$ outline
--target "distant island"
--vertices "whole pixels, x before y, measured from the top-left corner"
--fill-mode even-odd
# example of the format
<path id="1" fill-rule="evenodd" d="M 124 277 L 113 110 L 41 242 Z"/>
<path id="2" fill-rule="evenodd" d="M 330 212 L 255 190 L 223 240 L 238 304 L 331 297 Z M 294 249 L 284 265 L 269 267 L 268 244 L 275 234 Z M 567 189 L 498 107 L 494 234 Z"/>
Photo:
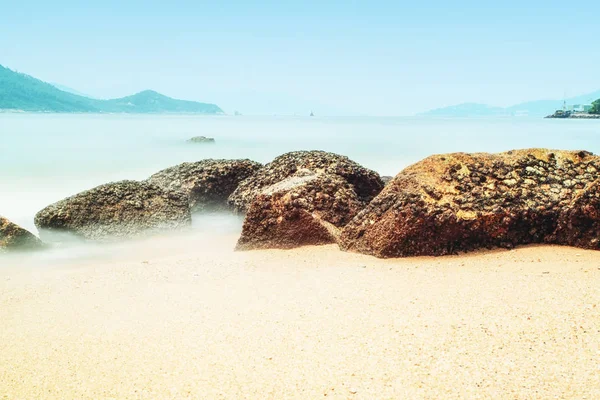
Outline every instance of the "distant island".
<path id="1" fill-rule="evenodd" d="M 574 97 L 561 100 L 539 100 L 522 103 L 508 107 L 496 107 L 478 103 L 467 103 L 440 108 L 417 114 L 418 116 L 435 117 L 498 117 L 523 116 L 544 117 L 563 107 L 564 102 L 571 105 L 578 105 L 589 104 L 591 100 L 600 98 L 600 89 L 598 91 Z"/>
<path id="2" fill-rule="evenodd" d="M 566 118 L 581 119 L 600 119 L 600 99 L 598 99 L 589 106 L 584 106 L 580 108 L 571 110 L 567 110 L 565 105 L 562 110 L 557 110 L 552 114 L 547 116 L 546 118 L 557 118 L 562 119 Z"/>
<path id="3" fill-rule="evenodd" d="M 421 113 L 417 116 L 439 117 L 474 117 L 483 116 L 487 117 L 492 116 L 501 116 L 506 114 L 505 109 L 499 107 L 495 107 L 477 103 L 465 103 L 436 109 Z"/>
<path id="4" fill-rule="evenodd" d="M 130 96 L 116 99 L 104 100 L 94 99 L 62 90 L 51 84 L 22 73 L 18 73 L 0 65 L 0 111 L 45 112 L 68 113 L 173 113 L 224 114 L 223 110 L 215 104 L 204 103 L 174 99 L 151 90 L 147 90 Z"/>

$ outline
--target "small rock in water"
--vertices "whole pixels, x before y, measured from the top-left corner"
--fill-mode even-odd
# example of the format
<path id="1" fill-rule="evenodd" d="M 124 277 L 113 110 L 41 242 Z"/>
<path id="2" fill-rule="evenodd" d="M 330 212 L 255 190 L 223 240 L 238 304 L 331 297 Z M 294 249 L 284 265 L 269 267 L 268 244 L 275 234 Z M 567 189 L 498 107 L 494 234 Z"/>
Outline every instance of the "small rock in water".
<path id="1" fill-rule="evenodd" d="M 192 143 L 215 143 L 215 140 L 216 139 L 203 136 L 197 136 L 189 139 L 187 142 Z"/>

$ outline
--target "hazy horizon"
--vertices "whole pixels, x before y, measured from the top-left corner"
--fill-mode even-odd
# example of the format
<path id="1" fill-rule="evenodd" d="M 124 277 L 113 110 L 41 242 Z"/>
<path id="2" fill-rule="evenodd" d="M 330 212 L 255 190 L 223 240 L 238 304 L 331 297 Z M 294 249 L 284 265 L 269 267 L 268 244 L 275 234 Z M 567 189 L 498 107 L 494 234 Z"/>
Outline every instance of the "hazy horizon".
<path id="1" fill-rule="evenodd" d="M 229 113 L 238 110 L 245 114 L 296 114 L 396 116 L 411 115 L 428 110 L 461 103 L 480 103 L 504 107 L 527 101 L 577 96 L 600 89 L 600 77 L 597 73 L 600 56 L 592 47 L 599 30 L 596 15 L 600 8 L 597 2 L 583 1 L 574 6 L 558 2 L 531 1 L 524 5 L 512 0 L 491 6 L 469 1 L 448 4 L 438 1 L 428 2 L 426 6 L 388 2 L 354 3 L 306 1 L 301 4 L 264 3 L 251 5 L 238 1 L 217 4 L 181 1 L 164 3 L 132 1 L 124 4 L 111 0 L 91 6 L 67 0 L 59 0 L 50 4 L 37 0 L 30 0 L 4 7 L 0 20 L 0 64 L 43 80 L 68 87 L 95 98 L 118 98 L 148 89 L 176 98 L 217 104 Z"/>

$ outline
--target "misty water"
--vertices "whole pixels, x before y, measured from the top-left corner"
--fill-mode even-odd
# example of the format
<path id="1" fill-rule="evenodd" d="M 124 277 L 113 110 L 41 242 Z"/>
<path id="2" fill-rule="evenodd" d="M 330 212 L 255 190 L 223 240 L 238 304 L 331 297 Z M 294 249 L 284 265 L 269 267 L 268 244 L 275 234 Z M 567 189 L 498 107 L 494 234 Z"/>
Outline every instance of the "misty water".
<path id="1" fill-rule="evenodd" d="M 432 154 L 450 152 L 496 152 L 519 148 L 542 147 L 600 152 L 600 124 L 594 120 L 553 120 L 533 118 L 471 119 L 381 118 L 357 117 L 313 117 L 185 116 L 18 114 L 0 114 L 0 214 L 36 233 L 33 221 L 35 213 L 47 205 L 78 192 L 107 182 L 124 179 L 144 179 L 163 168 L 187 161 L 195 161 L 207 158 L 246 158 L 265 163 L 286 151 L 318 149 L 340 153 L 384 175 L 394 175 L 408 165 Z M 195 219 L 194 228 L 197 232 L 210 231 L 232 233 L 242 225 L 238 218 L 221 216 L 208 216 Z M 200 135 L 214 137 L 217 144 L 209 145 L 185 143 L 188 138 Z"/>

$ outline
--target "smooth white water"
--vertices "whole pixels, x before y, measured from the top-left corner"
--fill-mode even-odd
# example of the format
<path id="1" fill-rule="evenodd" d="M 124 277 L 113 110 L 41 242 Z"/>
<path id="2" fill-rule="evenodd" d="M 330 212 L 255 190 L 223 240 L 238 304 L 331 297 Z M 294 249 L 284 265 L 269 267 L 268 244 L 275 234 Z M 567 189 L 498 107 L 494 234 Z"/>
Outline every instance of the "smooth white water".
<path id="1" fill-rule="evenodd" d="M 157 116 L 123 115 L 0 114 L 0 214 L 36 233 L 32 218 L 38 210 L 65 197 L 106 182 L 123 179 L 144 179 L 163 168 L 183 162 L 211 158 L 248 158 L 264 163 L 287 151 L 321 149 L 346 155 L 363 165 L 386 175 L 394 175 L 408 165 L 434 153 L 487 151 L 496 152 L 519 148 L 538 147 L 600 151 L 600 120 L 555 120 L 524 118 L 486 119 L 358 118 L 286 117 L 250 117 L 166 115 Z M 188 138 L 199 135 L 214 137 L 217 143 L 213 145 L 186 144 Z M 197 226 L 212 230 L 224 223 L 239 227 L 239 221 L 211 220 Z"/>

